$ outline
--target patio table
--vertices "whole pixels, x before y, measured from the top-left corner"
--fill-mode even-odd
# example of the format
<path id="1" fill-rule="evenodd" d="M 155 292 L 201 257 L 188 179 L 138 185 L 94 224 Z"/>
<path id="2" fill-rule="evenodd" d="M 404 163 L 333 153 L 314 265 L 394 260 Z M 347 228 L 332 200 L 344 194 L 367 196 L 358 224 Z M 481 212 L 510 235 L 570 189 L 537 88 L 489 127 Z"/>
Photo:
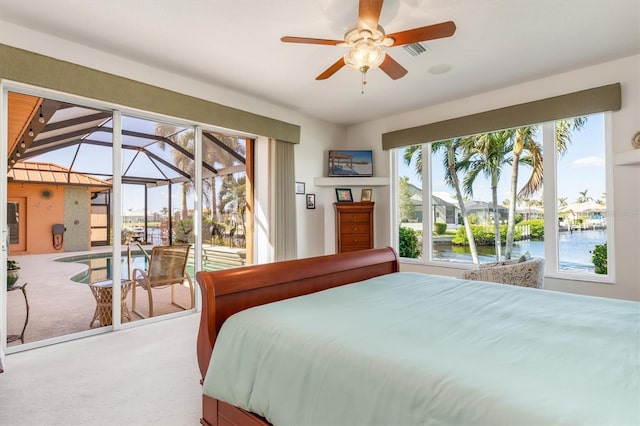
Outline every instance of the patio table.
<path id="1" fill-rule="evenodd" d="M 99 282 L 88 284 L 96 301 L 96 307 L 93 318 L 90 323 L 90 328 L 94 328 L 94 324 L 97 320 L 100 326 L 112 325 L 113 280 L 105 280 Z M 131 322 L 131 316 L 126 303 L 126 298 L 128 293 L 131 288 L 133 281 L 126 279 L 121 279 L 121 321 L 125 318 Z"/>

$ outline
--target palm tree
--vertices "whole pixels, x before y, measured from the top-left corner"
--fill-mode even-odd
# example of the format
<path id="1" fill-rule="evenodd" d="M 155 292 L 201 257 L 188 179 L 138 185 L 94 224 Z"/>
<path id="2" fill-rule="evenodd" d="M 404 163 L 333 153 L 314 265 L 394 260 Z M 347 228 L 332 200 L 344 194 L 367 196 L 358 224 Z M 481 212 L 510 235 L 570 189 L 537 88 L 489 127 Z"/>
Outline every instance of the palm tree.
<path id="1" fill-rule="evenodd" d="M 518 196 L 529 197 L 541 189 L 543 184 L 543 164 L 542 147 L 534 138 L 539 126 L 528 126 L 523 128 L 508 130 L 513 133 L 515 141 L 514 146 L 510 192 L 512 203 L 509 210 L 509 214 L 505 252 L 505 259 L 510 259 L 515 235 L 515 201 Z M 555 145 L 559 156 L 563 156 L 571 142 L 572 131 L 581 129 L 587 121 L 587 117 L 578 117 L 571 119 L 557 121 L 555 127 Z M 529 165 L 531 169 L 531 173 L 527 182 L 518 193 L 517 186 L 519 167 L 521 163 Z M 529 153 L 522 157 L 524 151 Z"/>
<path id="2" fill-rule="evenodd" d="M 579 196 L 576 201 L 578 203 L 585 203 L 593 200 L 593 198 L 587 195 L 588 191 L 588 189 L 583 190 L 585 191 L 579 191 Z"/>
<path id="3" fill-rule="evenodd" d="M 566 197 L 561 197 L 559 198 L 558 199 L 558 205 L 559 207 L 563 207 L 567 205 L 568 203 L 568 198 Z"/>
<path id="4" fill-rule="evenodd" d="M 193 176 L 195 169 L 195 164 L 193 160 L 194 146 L 195 140 L 193 130 L 187 129 L 181 131 L 171 124 L 157 123 L 155 131 L 156 135 L 160 136 L 169 140 L 188 151 L 192 156 L 188 156 L 177 150 L 173 150 L 174 164 L 178 169 L 185 171 L 188 175 Z M 187 199 L 188 193 L 192 190 L 194 185 L 192 180 L 188 180 L 183 182 L 181 186 L 182 190 L 181 207 L 181 219 L 188 219 L 188 212 Z M 161 139 L 158 142 L 158 148 L 165 150 L 168 144 L 165 140 Z"/>
<path id="5" fill-rule="evenodd" d="M 226 211 L 232 213 L 232 222 L 237 223 L 236 216 L 240 220 L 243 232 L 246 229 L 245 224 L 245 219 L 244 215 L 246 210 L 246 175 L 241 176 L 237 179 L 232 175 L 226 175 L 223 180 L 219 196 L 219 208 L 221 214 Z M 232 238 L 231 233 L 229 238 Z"/>
<path id="6" fill-rule="evenodd" d="M 235 159 L 228 151 L 221 149 L 212 144 L 203 144 L 203 158 L 205 163 L 220 167 L 227 167 L 232 165 Z M 246 152 L 245 146 L 240 142 L 240 138 L 236 136 L 227 135 L 219 133 L 207 131 L 206 134 L 220 141 L 240 155 L 245 156 Z M 216 182 L 217 176 L 212 176 L 208 182 L 208 194 L 206 194 L 211 207 L 212 222 L 216 221 L 216 215 L 218 211 L 216 195 Z"/>
<path id="7" fill-rule="evenodd" d="M 510 198 L 511 202 L 508 211 L 508 216 L 507 231 L 505 249 L 505 259 L 510 259 L 515 235 L 515 220 L 517 199 L 520 194 L 521 197 L 532 195 L 542 184 L 542 148 L 534 137 L 537 132 L 537 126 L 530 126 L 528 127 L 506 131 L 513 140 L 512 159 L 512 171 L 510 183 Z M 522 162 L 531 166 L 532 171 L 528 181 L 521 190 L 517 193 L 517 185 L 519 174 L 519 167 Z M 529 153 L 523 157 L 525 150 Z"/>
<path id="8" fill-rule="evenodd" d="M 176 167 L 184 171 L 191 176 L 194 176 L 195 170 L 195 162 L 193 161 L 195 137 L 192 130 L 183 131 L 169 124 L 159 123 L 156 126 L 156 135 L 170 140 L 183 148 L 189 152 L 192 156 L 188 156 L 177 150 L 173 150 L 174 163 Z M 234 161 L 234 157 L 227 151 L 216 147 L 209 143 L 204 143 L 202 155 L 204 164 L 216 165 L 218 167 L 226 167 L 232 165 Z M 245 150 L 238 137 L 209 131 L 206 133 L 221 141 L 230 148 L 236 152 L 244 155 Z M 217 211 L 216 200 L 216 178 L 214 175 L 211 179 L 203 181 L 206 196 L 211 206 L 212 216 Z M 182 183 L 181 218 L 185 220 L 188 216 L 187 197 L 189 192 L 193 190 L 195 186 L 193 181 L 189 180 Z M 167 144 L 165 140 L 159 139 L 158 144 L 159 149 L 166 149 Z M 212 217 L 213 222 L 216 217 Z"/>
<path id="9" fill-rule="evenodd" d="M 513 142 L 509 131 L 499 131 L 466 138 L 464 145 L 463 163 L 467 172 L 463 181 L 463 187 L 466 193 L 473 196 L 473 185 L 478 177 L 482 174 L 489 179 L 491 187 L 494 216 L 494 237 L 497 261 L 501 259 L 501 246 L 499 208 L 497 190 L 503 165 L 511 163 L 512 159 L 509 155 L 513 150 Z M 513 200 L 510 209 L 515 207 L 515 200 Z"/>
<path id="10" fill-rule="evenodd" d="M 458 203 L 465 228 L 473 263 L 478 264 L 479 262 L 477 250 L 469 218 L 466 209 L 457 173 L 458 161 L 457 163 L 456 153 L 462 146 L 463 139 L 458 138 L 432 143 L 431 147 L 432 152 L 443 151 L 443 161 L 445 172 L 445 182 L 455 190 L 455 197 L 458 201 Z M 409 166 L 415 154 L 416 174 L 420 179 L 422 175 L 422 146 L 416 145 L 406 149 L 404 153 L 404 161 Z"/>

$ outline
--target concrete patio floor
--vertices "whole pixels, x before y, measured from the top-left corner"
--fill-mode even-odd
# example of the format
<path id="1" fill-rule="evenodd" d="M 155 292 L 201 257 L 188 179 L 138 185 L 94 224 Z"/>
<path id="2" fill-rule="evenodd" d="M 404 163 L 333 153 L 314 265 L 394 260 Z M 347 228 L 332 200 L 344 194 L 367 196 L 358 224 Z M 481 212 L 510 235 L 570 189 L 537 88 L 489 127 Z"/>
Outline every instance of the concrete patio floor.
<path id="1" fill-rule="evenodd" d="M 29 306 L 29 317 L 23 341 L 27 343 L 88 330 L 96 307 L 96 301 L 88 285 L 72 281 L 71 277 L 86 270 L 88 266 L 80 263 L 55 261 L 59 258 L 112 251 L 110 247 L 101 247 L 91 251 L 28 255 L 10 255 L 11 259 L 18 261 L 20 268 L 20 277 L 16 285 L 27 283 L 26 290 Z M 26 311 L 23 295 L 20 290 L 7 292 L 7 335 L 20 334 L 25 320 Z M 170 297 L 170 288 L 153 290 L 155 316 L 169 313 L 182 311 L 182 309 L 172 304 Z M 176 286 L 176 301 L 184 306 L 190 306 L 190 293 L 187 286 Z M 146 291 L 138 287 L 137 294 L 137 309 L 145 314 L 149 311 Z M 127 297 L 127 306 L 131 311 L 131 291 Z M 132 321 L 138 321 L 142 318 L 131 312 Z M 9 348 L 20 344 L 20 340 L 8 344 Z M 195 277 L 192 278 L 196 287 Z M 97 321 L 94 326 L 99 326 Z"/>

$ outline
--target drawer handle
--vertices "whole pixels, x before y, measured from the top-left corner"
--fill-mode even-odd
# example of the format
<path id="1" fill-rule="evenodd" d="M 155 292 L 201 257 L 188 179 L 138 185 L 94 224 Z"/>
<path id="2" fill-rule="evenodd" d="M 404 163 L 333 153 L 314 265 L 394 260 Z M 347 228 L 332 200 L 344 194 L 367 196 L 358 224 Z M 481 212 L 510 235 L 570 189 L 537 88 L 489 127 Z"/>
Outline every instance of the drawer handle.
<path id="1" fill-rule="evenodd" d="M 356 225 L 353 229 L 355 230 L 353 231 L 357 231 L 358 229 L 358 228 Z"/>
<path id="2" fill-rule="evenodd" d="M 355 237 L 354 242 L 357 243 L 358 241 L 357 237 L 356 239 Z"/>

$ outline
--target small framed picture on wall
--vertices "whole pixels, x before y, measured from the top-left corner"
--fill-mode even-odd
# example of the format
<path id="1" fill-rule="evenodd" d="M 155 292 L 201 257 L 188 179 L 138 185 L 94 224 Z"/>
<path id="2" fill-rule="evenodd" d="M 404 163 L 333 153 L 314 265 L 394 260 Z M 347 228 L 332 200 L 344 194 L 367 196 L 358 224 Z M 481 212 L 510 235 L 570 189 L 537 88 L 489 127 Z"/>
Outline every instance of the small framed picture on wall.
<path id="1" fill-rule="evenodd" d="M 306 194 L 306 208 L 309 209 L 315 209 L 315 203 L 316 205 L 315 198 L 315 194 Z"/>
<path id="2" fill-rule="evenodd" d="M 295 185 L 295 193 L 298 194 L 304 194 L 305 192 L 305 183 L 303 182 L 296 182 Z"/>

